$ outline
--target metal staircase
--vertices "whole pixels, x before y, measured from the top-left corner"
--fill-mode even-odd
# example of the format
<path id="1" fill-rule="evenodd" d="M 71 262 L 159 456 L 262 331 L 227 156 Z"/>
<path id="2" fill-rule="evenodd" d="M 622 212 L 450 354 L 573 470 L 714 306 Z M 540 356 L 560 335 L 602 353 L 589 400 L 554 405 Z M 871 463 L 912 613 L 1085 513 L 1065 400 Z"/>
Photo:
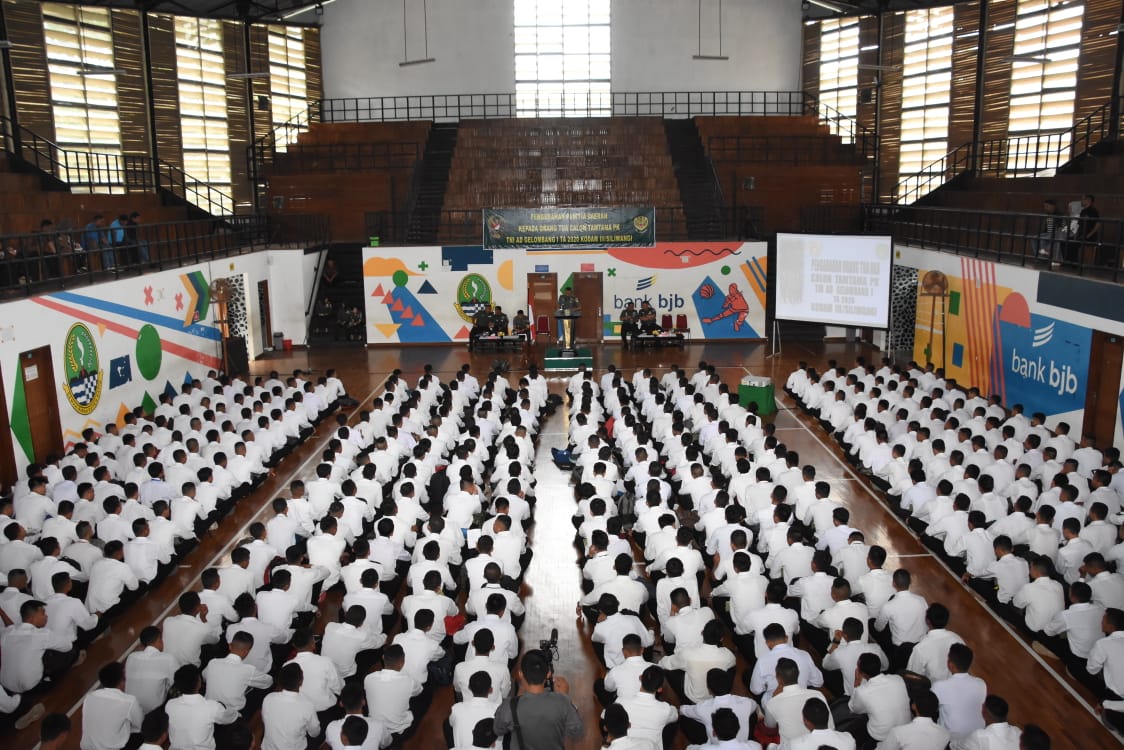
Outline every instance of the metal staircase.
<path id="1" fill-rule="evenodd" d="M 727 236 L 723 218 L 723 195 L 713 164 L 706 154 L 694 118 L 682 119 L 665 119 L 663 124 L 678 184 L 686 221 L 688 237 L 692 240 L 715 240 Z"/>
<path id="2" fill-rule="evenodd" d="M 432 244 L 436 242 L 439 224 L 453 156 L 457 142 L 458 122 L 434 123 L 430 130 L 423 157 L 415 168 L 409 203 L 407 241 L 416 244 Z"/>

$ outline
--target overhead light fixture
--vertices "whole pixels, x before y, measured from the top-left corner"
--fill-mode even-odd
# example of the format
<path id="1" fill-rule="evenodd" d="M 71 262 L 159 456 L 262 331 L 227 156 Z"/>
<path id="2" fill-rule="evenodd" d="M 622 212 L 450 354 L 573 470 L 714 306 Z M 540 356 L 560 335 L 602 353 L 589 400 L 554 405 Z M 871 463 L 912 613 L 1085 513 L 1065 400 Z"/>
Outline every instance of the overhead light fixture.
<path id="1" fill-rule="evenodd" d="M 844 13 L 852 11 L 856 8 L 849 6 L 830 0 L 806 0 L 812 5 L 838 13 Z"/>
<path id="2" fill-rule="evenodd" d="M 268 78 L 271 74 L 267 72 L 243 72 L 241 73 L 236 73 L 228 74 L 228 79 L 243 80 L 262 78 Z"/>
<path id="3" fill-rule="evenodd" d="M 13 45 L 11 41 L 5 39 L 0 41 L 0 50 L 7 50 L 12 49 Z"/>
<path id="4" fill-rule="evenodd" d="M 79 68 L 78 73 L 80 76 L 89 77 L 112 76 L 127 74 L 127 70 L 97 66 L 86 65 Z"/>
<path id="5" fill-rule="evenodd" d="M 336 1 L 337 0 L 320 0 L 320 2 L 304 4 L 306 5 L 288 12 L 280 16 L 280 20 L 287 20 L 307 12 L 312 9 L 317 16 L 322 16 L 324 7 Z"/>

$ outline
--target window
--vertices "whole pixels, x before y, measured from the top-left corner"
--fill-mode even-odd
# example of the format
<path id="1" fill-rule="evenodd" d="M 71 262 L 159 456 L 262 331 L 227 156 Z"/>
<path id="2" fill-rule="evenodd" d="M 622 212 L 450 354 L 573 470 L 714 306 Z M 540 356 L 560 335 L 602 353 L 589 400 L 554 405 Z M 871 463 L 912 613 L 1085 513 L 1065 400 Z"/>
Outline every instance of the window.
<path id="1" fill-rule="evenodd" d="M 821 22 L 819 82 L 819 102 L 848 118 L 855 118 L 857 114 L 858 59 L 859 53 L 859 18 L 828 19 Z M 828 122 L 837 134 L 842 124 L 830 117 Z"/>
<path id="2" fill-rule="evenodd" d="M 1077 1 L 1019 0 L 1016 21 L 1008 127 L 1010 136 L 1031 135 L 1067 129 L 1072 126 L 1084 3 Z M 1048 153 L 1038 154 L 1039 146 L 1057 148 L 1056 138 L 1051 145 L 1045 139 L 1026 137 L 1013 142 L 1008 152 L 1008 168 L 1012 171 L 1037 171 L 1048 162 Z"/>
<path id="3" fill-rule="evenodd" d="M 902 93 L 901 138 L 899 174 L 902 178 L 916 174 L 945 155 L 949 149 L 948 142 L 954 12 L 952 6 L 926 10 L 909 11 L 906 16 Z"/>
<path id="4" fill-rule="evenodd" d="M 268 49 L 270 68 L 270 105 L 273 127 L 278 127 L 306 114 L 308 106 L 306 76 L 306 62 L 302 28 L 296 27 L 270 25 L 268 29 Z M 291 134 L 289 129 L 280 129 L 278 133 L 278 148 L 283 151 Z"/>
<path id="5" fill-rule="evenodd" d="M 611 116 L 610 77 L 610 0 L 515 0 L 514 9 L 515 73 L 517 115 L 524 117 L 587 116 Z"/>
<path id="6" fill-rule="evenodd" d="M 66 168 L 63 176 L 72 186 L 105 192 L 122 183 L 117 160 L 121 152 L 120 130 L 117 109 L 117 88 L 109 12 L 105 9 L 47 3 L 42 6 L 43 22 L 56 143 L 66 150 L 61 159 Z"/>
<path id="7" fill-rule="evenodd" d="M 175 17 L 179 101 L 183 147 L 184 170 L 191 180 L 207 184 L 229 195 L 232 180 L 227 121 L 227 109 L 221 21 L 210 19 Z M 233 204 L 222 206 L 225 212 L 233 212 Z"/>

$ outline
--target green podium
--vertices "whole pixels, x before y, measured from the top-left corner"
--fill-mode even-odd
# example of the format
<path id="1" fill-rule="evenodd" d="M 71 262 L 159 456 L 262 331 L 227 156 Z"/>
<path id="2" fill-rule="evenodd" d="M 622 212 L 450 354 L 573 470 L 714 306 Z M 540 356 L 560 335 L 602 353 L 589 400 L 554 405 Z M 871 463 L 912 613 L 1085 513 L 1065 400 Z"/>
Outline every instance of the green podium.
<path id="1" fill-rule="evenodd" d="M 740 384 L 738 390 L 739 404 L 744 407 L 748 407 L 749 403 L 756 402 L 758 406 L 758 414 L 763 415 L 774 414 L 777 410 L 775 400 L 775 388 L 771 380 L 767 380 L 764 384 Z"/>

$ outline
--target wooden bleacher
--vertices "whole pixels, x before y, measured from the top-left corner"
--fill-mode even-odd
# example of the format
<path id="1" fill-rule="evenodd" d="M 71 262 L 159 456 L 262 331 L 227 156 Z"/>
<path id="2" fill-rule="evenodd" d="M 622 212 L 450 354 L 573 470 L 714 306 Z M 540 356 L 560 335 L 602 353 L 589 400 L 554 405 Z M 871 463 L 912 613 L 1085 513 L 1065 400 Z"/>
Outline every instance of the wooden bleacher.
<path id="1" fill-rule="evenodd" d="M 653 118 L 555 118 L 547 119 L 477 120 L 461 122 L 444 205 L 447 210 L 474 210 L 490 207 L 624 205 L 681 206 L 681 199 L 661 120 Z"/>
<path id="2" fill-rule="evenodd" d="M 759 206 L 763 209 L 766 224 L 758 230 L 769 232 L 800 230 L 801 207 L 816 205 L 859 205 L 862 199 L 863 163 L 849 144 L 845 144 L 813 115 L 795 116 L 724 116 L 696 117 L 695 121 L 704 147 L 714 163 L 727 204 Z M 739 149 L 731 146 L 736 138 L 742 138 Z M 746 188 L 745 179 L 753 179 L 753 189 Z"/>
<path id="3" fill-rule="evenodd" d="M 404 211 L 407 204 L 411 179 L 416 160 L 422 157 L 432 122 L 360 123 L 315 123 L 284 151 L 276 154 L 265 172 L 269 181 L 269 210 L 274 213 L 321 214 L 328 216 L 333 241 L 363 241 L 366 234 L 365 213 L 380 211 Z"/>

